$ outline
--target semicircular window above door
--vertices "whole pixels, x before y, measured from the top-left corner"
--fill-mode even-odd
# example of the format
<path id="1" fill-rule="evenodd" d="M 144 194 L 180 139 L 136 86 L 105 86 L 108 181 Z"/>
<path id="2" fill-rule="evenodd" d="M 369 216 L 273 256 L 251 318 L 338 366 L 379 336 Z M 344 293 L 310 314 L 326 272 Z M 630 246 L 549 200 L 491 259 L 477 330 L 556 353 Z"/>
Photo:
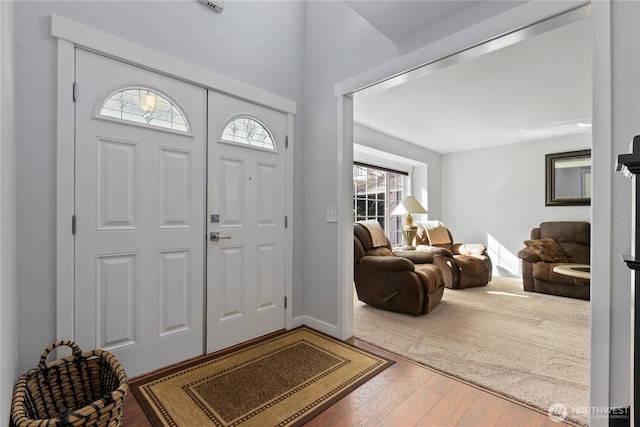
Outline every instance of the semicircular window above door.
<path id="1" fill-rule="evenodd" d="M 130 122 L 141 125 L 146 125 L 180 132 L 189 133 L 189 128 L 187 118 L 175 102 L 171 101 L 169 97 L 151 89 L 145 88 L 125 88 L 112 93 L 102 104 L 98 114 L 102 117 Z"/>
<path id="2" fill-rule="evenodd" d="M 264 149 L 270 151 L 276 151 L 276 148 L 273 137 L 265 125 L 253 118 L 246 116 L 240 116 L 230 120 L 225 126 L 221 138 L 221 142 L 224 142 L 245 145 L 254 148 Z"/>

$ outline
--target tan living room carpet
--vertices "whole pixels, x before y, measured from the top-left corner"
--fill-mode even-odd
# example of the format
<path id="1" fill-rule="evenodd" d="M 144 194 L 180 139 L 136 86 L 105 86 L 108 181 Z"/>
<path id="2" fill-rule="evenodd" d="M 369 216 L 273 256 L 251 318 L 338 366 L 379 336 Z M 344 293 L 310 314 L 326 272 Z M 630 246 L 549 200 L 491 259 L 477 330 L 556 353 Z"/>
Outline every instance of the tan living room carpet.
<path id="1" fill-rule="evenodd" d="M 307 328 L 303 327 L 235 350 L 229 353 L 199 360 L 187 366 L 179 365 L 173 369 L 132 380 L 131 385 L 133 393 L 154 426 L 206 427 L 211 426 L 299 426 L 369 379 L 390 366 L 393 362 Z"/>
<path id="2" fill-rule="evenodd" d="M 356 300 L 354 307 L 354 337 L 440 371 L 545 411 L 554 403 L 562 403 L 568 410 L 567 419 L 585 425 L 589 422 L 584 410 L 589 406 L 589 382 L 590 302 L 586 301 L 522 291 L 521 278 L 494 277 L 488 286 L 458 290 L 446 289 L 442 301 L 427 315 L 417 317 L 376 309 Z"/>

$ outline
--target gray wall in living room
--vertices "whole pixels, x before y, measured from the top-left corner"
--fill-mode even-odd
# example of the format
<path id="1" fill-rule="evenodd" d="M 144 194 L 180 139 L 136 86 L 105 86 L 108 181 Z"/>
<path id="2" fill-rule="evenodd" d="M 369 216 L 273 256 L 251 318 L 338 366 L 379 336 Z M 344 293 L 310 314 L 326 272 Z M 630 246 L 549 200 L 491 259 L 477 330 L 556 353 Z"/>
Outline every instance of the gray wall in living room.
<path id="1" fill-rule="evenodd" d="M 471 243 L 483 243 L 488 247 L 494 266 L 500 272 L 521 275 L 521 265 L 516 253 L 523 247 L 523 240 L 528 239 L 532 228 L 544 221 L 569 220 L 591 220 L 591 210 L 589 206 L 545 206 L 545 154 L 585 149 L 591 148 L 591 134 L 583 133 L 528 142 L 442 155 L 442 220 L 450 229 L 456 241 Z"/>

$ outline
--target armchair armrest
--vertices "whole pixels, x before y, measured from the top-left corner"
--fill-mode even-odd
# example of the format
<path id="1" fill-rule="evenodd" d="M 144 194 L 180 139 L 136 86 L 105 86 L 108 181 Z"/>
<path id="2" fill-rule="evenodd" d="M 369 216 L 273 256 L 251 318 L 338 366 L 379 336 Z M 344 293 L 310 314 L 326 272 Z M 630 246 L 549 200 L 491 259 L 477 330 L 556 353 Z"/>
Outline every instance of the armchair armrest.
<path id="1" fill-rule="evenodd" d="M 408 259 L 415 264 L 422 264 L 433 263 L 434 255 L 429 251 L 418 250 L 414 250 L 408 251 L 401 250 L 397 251 L 393 251 L 394 255 Z"/>
<path id="2" fill-rule="evenodd" d="M 538 262 L 541 260 L 539 256 L 534 251 L 530 249 L 525 247 L 518 252 L 517 256 L 525 261 L 533 263 Z"/>
<path id="3" fill-rule="evenodd" d="M 414 264 L 408 259 L 403 257 L 389 256 L 363 256 L 360 260 L 360 264 L 364 267 L 371 269 L 374 269 L 390 271 L 402 271 L 406 270 L 411 271 L 415 270 Z"/>
<path id="4" fill-rule="evenodd" d="M 453 258 L 453 253 L 447 249 L 445 248 L 434 246 L 422 245 L 420 245 L 415 248 L 419 251 L 429 253 L 435 257 L 435 256 L 440 255 L 445 256 L 451 258 Z"/>

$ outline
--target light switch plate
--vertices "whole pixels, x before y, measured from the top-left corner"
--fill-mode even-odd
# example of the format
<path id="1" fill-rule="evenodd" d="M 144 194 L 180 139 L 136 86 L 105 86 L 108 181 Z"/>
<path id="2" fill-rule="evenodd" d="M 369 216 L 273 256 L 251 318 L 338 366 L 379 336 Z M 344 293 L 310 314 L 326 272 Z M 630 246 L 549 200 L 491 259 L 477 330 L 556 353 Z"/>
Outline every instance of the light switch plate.
<path id="1" fill-rule="evenodd" d="M 327 207 L 326 216 L 326 222 L 331 223 L 339 222 L 338 221 L 338 210 L 336 206 L 329 206 Z"/>

